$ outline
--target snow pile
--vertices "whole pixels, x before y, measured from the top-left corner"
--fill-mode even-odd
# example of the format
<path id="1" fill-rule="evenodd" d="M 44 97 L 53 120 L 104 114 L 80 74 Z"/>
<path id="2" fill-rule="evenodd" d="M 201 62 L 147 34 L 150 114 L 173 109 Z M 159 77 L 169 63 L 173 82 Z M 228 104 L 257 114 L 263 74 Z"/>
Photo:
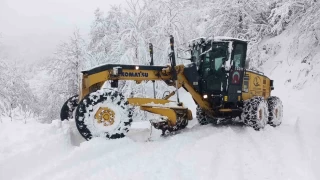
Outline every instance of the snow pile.
<path id="1" fill-rule="evenodd" d="M 55 121 L 51 124 L 42 124 L 32 121 L 25 124 L 22 122 L 12 122 L 5 118 L 0 125 L 0 179 L 23 179 L 28 176 L 35 174 L 41 169 L 51 165 L 56 161 L 62 158 L 62 155 L 67 154 L 73 147 L 71 140 L 72 133 L 70 131 L 69 123 L 67 122 L 62 123 L 58 121 Z"/>
<path id="2" fill-rule="evenodd" d="M 315 107 L 312 99 L 309 98 L 312 91 L 305 93 L 276 85 L 276 94 L 283 98 L 284 104 L 284 122 L 280 127 L 276 128 L 268 126 L 262 131 L 256 131 L 249 127 L 233 126 L 223 126 L 215 127 L 211 125 L 199 126 L 194 119 L 185 130 L 178 134 L 164 138 L 159 137 L 160 131 L 153 129 L 150 140 L 150 122 L 134 122 L 126 138 L 106 141 L 102 138 L 95 138 L 90 141 L 84 141 L 77 133 L 73 121 L 61 123 L 57 120 L 50 124 L 42 124 L 31 122 L 26 124 L 5 120 L 0 126 L 0 179 L 28 179 L 32 180 L 57 179 L 90 179 L 94 180 L 105 179 L 215 179 L 269 179 L 316 180 L 320 177 L 318 173 L 320 144 L 318 140 L 320 126 L 317 120 L 320 114 L 308 106 Z M 194 111 L 195 107 L 189 94 L 181 92 L 181 99 Z"/>

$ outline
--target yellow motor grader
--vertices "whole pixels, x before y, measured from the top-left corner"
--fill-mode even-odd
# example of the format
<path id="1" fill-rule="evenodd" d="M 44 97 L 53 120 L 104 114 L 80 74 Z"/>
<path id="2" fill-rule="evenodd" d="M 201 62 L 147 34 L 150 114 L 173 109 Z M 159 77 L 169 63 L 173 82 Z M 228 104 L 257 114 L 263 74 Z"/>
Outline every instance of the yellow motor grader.
<path id="1" fill-rule="evenodd" d="M 176 65 L 174 43 L 174 38 L 170 36 L 170 66 L 153 66 L 153 48 L 151 43 L 149 48 L 151 59 L 150 65 L 105 64 L 82 72 L 82 81 L 80 94 L 72 97 L 66 101 L 61 110 L 61 120 L 70 119 L 75 112 L 75 122 L 80 133 L 87 141 L 93 137 L 100 136 L 112 139 L 124 137 L 129 130 L 132 119 L 132 106 L 140 106 L 141 110 L 159 115 L 157 120 L 150 121 L 154 128 L 162 130 L 163 134 L 184 129 L 187 125 L 189 120 L 193 119 L 192 113 L 179 99 L 178 89 L 182 87 L 190 93 L 197 106 L 196 118 L 201 126 L 210 123 L 229 122 L 235 120 L 258 130 L 264 128 L 268 123 L 272 126 L 277 126 L 281 124 L 283 115 L 283 108 L 281 100 L 277 97 L 270 95 L 273 88 L 273 81 L 261 73 L 256 71 L 246 69 L 247 42 L 236 38 L 222 37 L 199 38 L 189 41 L 191 56 L 191 63 L 187 65 Z M 118 91 L 118 80 L 132 80 L 139 83 L 143 81 L 163 81 L 169 86 L 176 87 L 173 91 L 162 99 L 150 98 L 127 98 Z M 101 88 L 105 82 L 110 82 L 111 88 Z M 169 100 L 175 93 L 178 101 L 174 102 Z"/>

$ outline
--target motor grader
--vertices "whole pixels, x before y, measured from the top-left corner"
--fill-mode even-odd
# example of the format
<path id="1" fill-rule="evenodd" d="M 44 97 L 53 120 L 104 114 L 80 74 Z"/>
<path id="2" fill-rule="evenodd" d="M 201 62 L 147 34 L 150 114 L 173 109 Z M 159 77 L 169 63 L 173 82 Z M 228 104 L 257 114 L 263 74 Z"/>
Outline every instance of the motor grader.
<path id="1" fill-rule="evenodd" d="M 264 128 L 267 124 L 278 126 L 282 123 L 283 109 L 281 100 L 277 97 L 271 95 L 274 82 L 260 72 L 246 69 L 247 41 L 234 38 L 222 37 L 199 38 L 189 41 L 191 62 L 187 65 L 176 65 L 174 42 L 174 38 L 170 35 L 170 66 L 153 66 L 153 48 L 151 43 L 150 48 L 151 65 L 106 64 L 82 72 L 82 78 L 80 94 L 72 97 L 66 101 L 61 110 L 61 120 L 70 119 L 75 113 L 75 121 L 80 134 L 87 140 L 97 136 L 101 136 L 110 139 L 122 138 L 129 130 L 133 113 L 133 106 L 140 106 L 140 109 L 157 115 L 157 118 L 150 121 L 154 128 L 162 130 L 163 135 L 183 129 L 188 125 L 188 121 L 193 119 L 192 112 L 180 101 L 178 89 L 182 87 L 190 94 L 197 105 L 196 118 L 201 126 L 209 123 L 234 122 L 240 122 L 257 130 Z M 172 86 L 176 89 L 161 99 L 151 98 L 126 97 L 118 91 L 118 80 L 132 80 L 138 83 L 145 81 L 164 81 L 168 86 Z M 102 88 L 105 82 L 110 82 L 111 88 Z M 176 94 L 177 98 L 176 103 L 168 99 Z"/>

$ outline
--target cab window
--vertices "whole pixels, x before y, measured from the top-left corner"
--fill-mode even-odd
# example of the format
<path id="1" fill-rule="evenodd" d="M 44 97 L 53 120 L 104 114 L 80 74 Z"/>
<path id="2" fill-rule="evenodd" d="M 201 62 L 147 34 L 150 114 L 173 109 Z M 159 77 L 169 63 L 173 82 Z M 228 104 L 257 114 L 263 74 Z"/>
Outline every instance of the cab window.
<path id="1" fill-rule="evenodd" d="M 235 48 L 234 55 L 234 63 L 235 69 L 243 68 L 244 66 L 245 49 L 245 48 L 244 44 L 237 44 Z"/>

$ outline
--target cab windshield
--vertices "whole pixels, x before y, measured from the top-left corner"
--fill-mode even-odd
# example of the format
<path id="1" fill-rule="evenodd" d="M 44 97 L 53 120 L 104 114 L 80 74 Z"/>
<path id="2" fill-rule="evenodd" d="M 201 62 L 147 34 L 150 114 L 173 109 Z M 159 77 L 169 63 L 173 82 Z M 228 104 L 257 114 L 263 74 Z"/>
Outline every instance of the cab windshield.
<path id="1" fill-rule="evenodd" d="M 201 45 L 199 45 L 195 46 L 192 51 L 192 61 L 196 64 L 198 71 L 200 68 L 203 73 L 203 74 L 207 74 L 210 72 L 217 72 L 221 71 L 221 69 L 224 63 L 228 58 L 229 54 L 228 49 L 228 42 L 215 42 L 211 45 L 209 42 L 205 47 Z"/>
<path id="2" fill-rule="evenodd" d="M 228 43 L 226 42 L 216 42 L 211 45 L 209 45 L 204 49 L 206 50 L 202 53 L 204 56 L 204 60 L 202 66 L 202 70 L 204 78 L 205 77 L 211 74 L 214 74 L 221 73 L 222 67 L 224 63 L 228 58 L 229 54 L 228 49 Z"/>
<path id="3" fill-rule="evenodd" d="M 204 80 L 202 86 L 204 92 L 218 92 L 225 91 L 226 87 L 226 76 L 223 70 L 223 66 L 225 61 L 227 61 L 229 54 L 228 42 L 212 42 L 214 43 L 209 43 L 205 46 L 200 45 L 193 48 L 192 55 L 193 62 L 196 63 L 199 74 Z"/>

